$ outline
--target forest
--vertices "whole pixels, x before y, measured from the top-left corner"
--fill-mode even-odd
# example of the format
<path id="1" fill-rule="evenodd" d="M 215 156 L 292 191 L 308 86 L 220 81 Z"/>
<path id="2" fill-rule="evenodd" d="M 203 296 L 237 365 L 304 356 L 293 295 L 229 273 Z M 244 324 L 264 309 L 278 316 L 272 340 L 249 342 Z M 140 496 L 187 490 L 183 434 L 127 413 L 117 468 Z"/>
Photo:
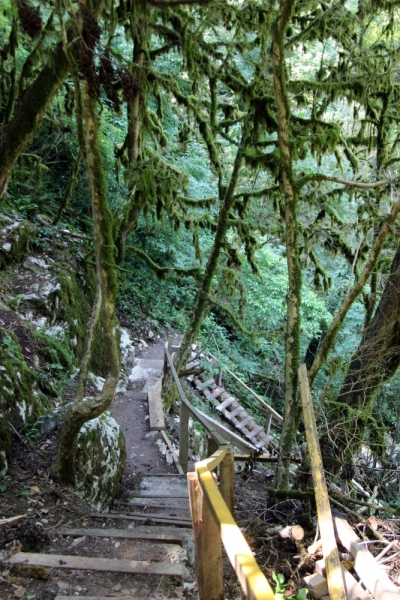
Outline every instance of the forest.
<path id="1" fill-rule="evenodd" d="M 5 231 L 16 218 L 20 224 L 18 236 L 6 238 L 0 250 L 1 306 L 16 311 L 27 299 L 23 294 L 7 295 L 8 272 L 34 248 L 50 253 L 59 240 L 69 240 L 81 289 L 90 300 L 78 317 L 67 310 L 63 318 L 75 333 L 75 348 L 42 338 L 51 355 L 37 378 L 42 389 L 65 384 L 73 365 L 80 367 L 73 403 L 64 420 L 53 472 L 60 482 L 74 486 L 78 434 L 83 425 L 111 407 L 119 378 L 118 316 L 156 332 L 169 329 L 185 334 L 176 359 L 177 371 L 182 371 L 193 343 L 212 353 L 284 416 L 274 486 L 288 488 L 290 455 L 303 440 L 298 388 L 298 366 L 307 364 L 325 470 L 333 480 L 351 481 L 358 456 L 368 452 L 385 467 L 397 469 L 400 438 L 400 296 L 399 196 L 400 132 L 400 51 L 399 4 L 396 0 L 329 0 L 325 2 L 285 0 L 42 0 L 3 0 L 0 15 L 0 220 Z M 18 429 L 21 422 L 5 395 L 0 404 L 0 430 L 9 437 L 8 420 Z M 106 379 L 100 394 L 89 398 L 84 393 L 89 370 L 95 370 Z M 398 480 L 382 481 L 388 506 L 398 507 Z M 1 356 L 5 359 L 15 343 L 2 320 L 0 335 Z M 165 410 L 177 411 L 176 393 L 168 380 L 163 391 Z M 3 367 L 5 390 L 17 371 Z M 34 422 L 42 412 L 33 409 L 27 420 Z"/>

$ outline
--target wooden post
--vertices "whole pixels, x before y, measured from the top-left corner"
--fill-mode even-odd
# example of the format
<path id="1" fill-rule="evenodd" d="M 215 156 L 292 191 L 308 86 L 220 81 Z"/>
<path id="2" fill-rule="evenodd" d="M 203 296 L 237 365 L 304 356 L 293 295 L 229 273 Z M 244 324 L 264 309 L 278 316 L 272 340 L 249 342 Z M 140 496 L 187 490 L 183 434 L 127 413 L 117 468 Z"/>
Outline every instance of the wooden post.
<path id="1" fill-rule="evenodd" d="M 166 355 L 164 352 L 164 356 L 163 375 L 163 381 L 164 381 L 167 375 L 168 369 L 169 368 L 168 364 L 168 360 Z M 165 347 L 168 349 L 170 356 L 172 352 L 172 344 L 173 338 L 172 336 L 168 336 L 168 341 L 165 343 Z"/>
<path id="2" fill-rule="evenodd" d="M 188 460 L 189 438 L 188 423 L 189 425 L 189 413 L 188 409 L 185 404 L 181 400 L 180 411 L 180 424 L 179 447 L 179 461 L 184 473 L 187 473 L 188 467 Z"/>
<path id="3" fill-rule="evenodd" d="M 219 448 L 218 444 L 212 436 L 213 435 L 209 434 L 207 440 L 207 457 L 209 457 L 213 455 L 218 449 Z M 218 467 L 217 467 L 212 471 L 217 474 Z"/>
<path id="4" fill-rule="evenodd" d="M 266 423 L 265 430 L 267 435 L 271 434 L 270 433 L 270 431 L 272 420 L 272 415 L 270 412 L 266 418 Z"/>
<path id="5" fill-rule="evenodd" d="M 190 506 L 192 518 L 195 552 L 196 575 L 199 597 L 200 600 L 223 600 L 224 596 L 223 589 L 222 554 L 219 528 L 213 517 L 210 509 L 201 489 L 196 473 L 187 473 L 188 482 Z"/>
<path id="6" fill-rule="evenodd" d="M 303 415 L 311 467 L 320 533 L 327 574 L 329 593 L 331 600 L 346 600 L 343 578 L 335 536 L 332 516 L 320 450 L 312 401 L 309 386 L 307 369 L 304 364 L 299 367 L 300 394 L 303 410 Z"/>
<path id="7" fill-rule="evenodd" d="M 226 454 L 220 465 L 220 492 L 233 518 L 234 516 L 234 454 L 232 450 L 229 450 Z"/>
<path id="8" fill-rule="evenodd" d="M 222 383 L 222 377 L 223 371 L 221 367 L 219 371 L 218 379 L 217 383 L 218 387 L 221 387 Z"/>

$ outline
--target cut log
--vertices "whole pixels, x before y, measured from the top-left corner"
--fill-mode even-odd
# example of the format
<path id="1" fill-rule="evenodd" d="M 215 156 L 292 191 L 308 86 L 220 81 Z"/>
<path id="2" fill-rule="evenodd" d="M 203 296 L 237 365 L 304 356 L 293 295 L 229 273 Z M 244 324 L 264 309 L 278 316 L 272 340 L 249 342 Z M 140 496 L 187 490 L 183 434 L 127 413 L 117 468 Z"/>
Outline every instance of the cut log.
<path id="1" fill-rule="evenodd" d="M 160 562 L 156 563 L 152 563 L 148 561 L 141 561 L 86 557 L 78 556 L 29 553 L 19 552 L 10 557 L 8 564 L 20 564 L 35 565 L 52 568 L 71 569 L 96 571 L 159 575 L 164 576 L 175 576 L 182 577 L 183 573 L 183 565 Z"/>
<path id="2" fill-rule="evenodd" d="M 95 528 L 67 529 L 58 529 L 50 530 L 49 533 L 53 535 L 55 534 L 63 536 L 80 537 L 84 536 L 95 537 L 108 537 L 156 541 L 161 541 L 165 543 L 177 544 L 182 545 L 182 535 L 178 532 L 175 534 L 165 534 L 155 531 L 152 533 L 138 533 L 133 530 L 123 529 L 93 529 Z"/>
<path id="3" fill-rule="evenodd" d="M 299 542 L 303 540 L 305 536 L 305 533 L 303 528 L 299 525 L 295 525 L 293 526 L 288 526 L 279 531 L 279 536 L 284 539 L 291 539 L 297 542 Z"/>
<path id="4" fill-rule="evenodd" d="M 348 549 L 354 558 L 354 568 L 362 582 L 373 596 L 377 600 L 400 600 L 400 594 L 397 587 L 393 584 L 384 570 L 378 563 L 366 547 L 360 543 L 360 539 L 338 510 L 333 509 L 334 521 L 338 538 L 343 546 Z"/>

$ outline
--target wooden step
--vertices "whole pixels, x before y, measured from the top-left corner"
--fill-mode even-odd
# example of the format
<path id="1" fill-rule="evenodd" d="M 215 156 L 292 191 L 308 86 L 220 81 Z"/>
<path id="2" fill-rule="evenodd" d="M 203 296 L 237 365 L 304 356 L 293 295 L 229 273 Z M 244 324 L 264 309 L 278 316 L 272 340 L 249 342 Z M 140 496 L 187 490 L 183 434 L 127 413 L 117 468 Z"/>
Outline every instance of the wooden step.
<path id="1" fill-rule="evenodd" d="M 222 395 L 226 390 L 222 387 L 217 387 L 211 394 L 211 398 L 215 399 Z"/>
<path id="2" fill-rule="evenodd" d="M 165 576 L 175 576 L 182 577 L 184 570 L 184 565 L 177 563 L 171 563 L 128 560 L 78 556 L 19 552 L 10 557 L 8 561 L 9 564 L 24 564 L 54 568 L 112 572 L 139 574 L 147 574 Z"/>
<path id="3" fill-rule="evenodd" d="M 177 544 L 182 545 L 183 536 L 178 530 L 175 534 L 168 534 L 158 533 L 156 530 L 152 533 L 145 534 L 143 533 L 138 533 L 133 530 L 123 529 L 105 529 L 83 528 L 79 529 L 75 528 L 66 528 L 62 529 L 56 529 L 48 531 L 51 534 L 57 534 L 62 536 L 81 537 L 85 536 L 94 537 L 108 537 L 153 541 L 161 541 L 165 543 Z"/>
<path id="4" fill-rule="evenodd" d="M 229 406 L 236 400 L 234 397 L 230 396 L 215 408 L 222 413 L 222 410 L 227 408 Z"/>
<path id="5" fill-rule="evenodd" d="M 214 384 L 215 387 L 215 380 L 212 378 L 203 383 L 201 381 L 199 386 L 196 385 L 198 391 L 202 391 L 213 384 Z M 197 384 L 197 381 L 196 382 Z"/>
<path id="6" fill-rule="evenodd" d="M 127 513 L 129 516 L 136 517 L 143 517 L 146 519 L 160 518 L 164 518 L 170 520 L 171 522 L 176 520 L 177 521 L 187 521 L 191 523 L 191 519 L 188 517 L 180 517 L 169 508 L 167 513 L 159 514 L 161 513 L 146 513 L 142 512 L 142 513 L 131 512 Z M 110 516 L 112 516 L 114 512 L 109 512 Z"/>
<path id="7" fill-rule="evenodd" d="M 248 436 L 247 436 L 249 440 L 253 440 L 261 431 L 264 431 L 264 427 L 262 426 L 257 426 L 256 428 L 252 430 Z"/>
<path id="8" fill-rule="evenodd" d="M 116 514 L 112 513 L 104 514 L 93 513 L 89 515 L 90 518 L 113 519 L 122 519 L 134 521 L 146 521 L 150 520 L 155 523 L 162 523 L 181 527 L 185 527 L 192 528 L 192 522 L 186 519 L 177 520 L 172 518 L 154 517 L 149 517 L 142 514 L 139 516 L 133 516 L 130 514 Z"/>
<path id="9" fill-rule="evenodd" d="M 240 421 L 236 428 L 239 430 L 241 430 L 253 421 L 255 421 L 254 420 L 253 416 L 249 415 L 245 417 L 243 421 Z"/>
<path id="10" fill-rule="evenodd" d="M 241 413 L 244 412 L 246 415 L 247 417 L 247 413 L 245 410 L 242 406 L 238 406 L 232 411 L 231 412 L 227 411 L 226 414 L 227 418 L 231 420 L 232 418 L 232 420 Z"/>

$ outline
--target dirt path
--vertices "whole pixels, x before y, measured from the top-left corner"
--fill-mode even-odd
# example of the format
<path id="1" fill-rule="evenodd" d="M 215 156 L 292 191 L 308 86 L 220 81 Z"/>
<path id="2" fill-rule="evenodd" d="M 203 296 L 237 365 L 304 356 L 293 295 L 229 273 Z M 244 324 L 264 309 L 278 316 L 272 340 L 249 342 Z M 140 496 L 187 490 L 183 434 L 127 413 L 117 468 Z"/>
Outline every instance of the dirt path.
<path id="1" fill-rule="evenodd" d="M 165 456 L 159 448 L 164 448 L 164 442 L 160 432 L 149 430 L 148 404 L 146 396 L 147 392 L 157 380 L 162 372 L 165 340 L 161 340 L 157 343 L 149 345 L 146 349 L 142 350 L 138 357 L 138 363 L 133 370 L 145 376 L 141 379 L 133 380 L 129 383 L 127 393 L 117 395 L 111 409 L 112 414 L 122 429 L 125 437 L 127 456 L 126 464 L 119 496 L 126 496 L 133 492 L 139 491 L 142 478 L 147 475 L 162 474 L 176 474 L 177 470 L 173 464 L 168 464 Z M 180 338 L 176 337 L 173 343 L 180 343 Z"/>

